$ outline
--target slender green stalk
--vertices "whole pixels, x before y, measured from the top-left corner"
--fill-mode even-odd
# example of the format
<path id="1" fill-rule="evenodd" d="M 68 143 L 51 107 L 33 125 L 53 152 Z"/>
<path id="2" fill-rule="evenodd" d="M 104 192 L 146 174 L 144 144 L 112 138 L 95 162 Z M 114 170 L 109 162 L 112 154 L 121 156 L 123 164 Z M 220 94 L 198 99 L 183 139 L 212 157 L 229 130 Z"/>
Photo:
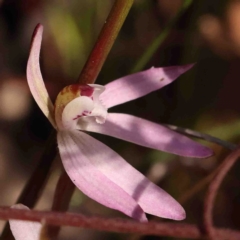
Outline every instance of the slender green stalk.
<path id="1" fill-rule="evenodd" d="M 98 39 L 79 77 L 78 82 L 84 84 L 94 83 L 107 57 L 122 26 L 133 3 L 134 0 L 116 0 L 102 29 Z"/>
<path id="2" fill-rule="evenodd" d="M 193 1 L 191 0 L 185 0 L 181 8 L 177 14 L 162 31 L 158 37 L 153 40 L 153 41 L 143 54 L 139 59 L 131 71 L 132 73 L 137 72 L 142 70 L 147 63 L 151 58 L 152 56 L 170 33 L 173 26 L 175 25 L 179 18 L 186 9 L 190 6 Z"/>

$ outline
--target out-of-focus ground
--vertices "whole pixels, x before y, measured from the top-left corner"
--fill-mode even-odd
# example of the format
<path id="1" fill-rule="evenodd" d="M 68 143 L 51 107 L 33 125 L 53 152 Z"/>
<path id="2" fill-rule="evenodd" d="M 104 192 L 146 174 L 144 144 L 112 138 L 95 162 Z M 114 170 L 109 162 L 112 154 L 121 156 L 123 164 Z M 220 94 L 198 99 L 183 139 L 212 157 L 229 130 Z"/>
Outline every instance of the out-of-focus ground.
<path id="1" fill-rule="evenodd" d="M 25 72 L 32 32 L 37 23 L 42 23 L 45 27 L 41 56 L 41 68 L 47 88 L 53 101 L 63 87 L 75 82 L 106 18 L 112 4 L 112 0 L 59 1 L 27 0 L 1 0 L 0 5 L 0 190 L 1 188 L 0 205 L 13 205 L 37 163 L 51 129 L 50 125 L 33 100 L 28 89 Z M 174 26 L 167 38 L 161 45 L 144 68 L 191 63 L 196 62 L 195 67 L 172 84 L 141 99 L 116 107 L 110 111 L 128 113 L 160 123 L 167 123 L 195 129 L 235 143 L 239 143 L 240 129 L 240 10 L 240 1 L 214 0 L 195 0 Z M 97 84 L 104 84 L 117 78 L 129 74 L 145 50 L 149 48 L 153 40 L 160 35 L 162 30 L 180 9 L 183 0 L 136 0 L 116 42 L 97 80 Z M 153 181 L 158 184 L 178 200 L 188 189 L 214 169 L 223 159 L 229 151 L 213 144 L 202 142 L 212 148 L 217 153 L 214 157 L 206 159 L 189 159 L 152 150 L 108 137 L 97 136 Z M 219 192 L 214 211 L 214 221 L 217 226 L 240 229 L 239 215 L 240 211 L 240 167 L 237 163 L 225 180 Z M 60 240 L 91 239 L 122 239 L 137 240 L 170 239 L 170 238 L 109 233 L 66 227 L 61 231 Z M 76 190 L 71 203 L 70 211 L 93 215 L 116 216 L 125 217 L 121 214 L 104 207 L 83 195 L 80 191 Z M 202 220 L 204 189 L 184 204 L 187 214 L 186 223 L 198 223 Z M 47 186 L 36 208 L 46 210 L 51 207 L 53 194 L 60 171 L 61 164 L 59 158 L 53 169 Z M 149 216 L 149 219 L 162 220 Z"/>

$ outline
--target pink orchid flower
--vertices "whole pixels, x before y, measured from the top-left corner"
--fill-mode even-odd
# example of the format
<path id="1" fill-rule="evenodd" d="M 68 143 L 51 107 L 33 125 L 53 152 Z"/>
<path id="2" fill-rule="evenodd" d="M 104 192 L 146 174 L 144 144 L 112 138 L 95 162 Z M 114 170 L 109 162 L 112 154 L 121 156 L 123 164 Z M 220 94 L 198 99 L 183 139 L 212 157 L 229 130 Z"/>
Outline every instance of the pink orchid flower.
<path id="1" fill-rule="evenodd" d="M 133 100 L 161 88 L 175 80 L 181 74 L 190 69 L 192 65 L 158 68 L 154 68 L 118 79 L 104 86 L 95 84 L 81 85 L 77 84 L 66 87 L 59 93 L 54 107 L 49 97 L 42 78 L 39 62 L 39 57 L 42 38 L 43 26 L 39 25 L 35 28 L 27 69 L 27 79 L 32 95 L 42 111 L 57 131 L 57 140 L 60 154 L 64 168 L 76 187 L 92 199 L 110 208 L 118 210 L 131 217 L 141 221 L 147 221 L 145 212 L 157 216 L 177 220 L 185 219 L 185 212 L 178 202 L 163 190 L 151 182 L 115 152 L 105 145 L 85 133 L 86 131 L 99 133 L 125 140 L 143 146 L 184 156 L 195 157 L 207 157 L 212 155 L 212 151 L 186 137 L 172 131 L 158 124 L 140 118 L 125 114 L 107 112 L 108 108 Z"/>
<path id="2" fill-rule="evenodd" d="M 39 240 L 41 232 L 42 224 L 38 222 L 27 221 L 19 220 L 9 220 L 10 228 L 15 239 L 16 240 Z M 29 210 L 29 208 L 21 204 L 17 204 L 11 207 L 17 209 Z"/>

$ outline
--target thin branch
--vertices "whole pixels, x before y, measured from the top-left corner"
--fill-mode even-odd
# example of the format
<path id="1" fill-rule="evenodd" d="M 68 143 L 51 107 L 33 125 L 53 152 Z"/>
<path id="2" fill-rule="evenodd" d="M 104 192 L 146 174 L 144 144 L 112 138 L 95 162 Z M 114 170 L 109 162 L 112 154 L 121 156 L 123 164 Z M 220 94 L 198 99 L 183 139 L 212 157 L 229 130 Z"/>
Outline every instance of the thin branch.
<path id="1" fill-rule="evenodd" d="M 210 238 L 211 239 L 216 239 L 216 234 L 217 236 L 216 230 L 214 229 L 212 216 L 214 204 L 215 199 L 219 188 L 224 178 L 228 172 L 240 156 L 240 148 L 239 148 L 234 151 L 226 158 L 221 166 L 221 168 L 215 177 L 212 181 L 210 185 L 207 193 L 205 198 L 204 207 L 204 225 L 206 232 Z"/>
<path id="2" fill-rule="evenodd" d="M 61 226 L 69 226 L 76 227 L 89 228 L 102 231 L 124 233 L 135 233 L 143 235 L 170 236 L 171 237 L 193 239 L 198 239 L 204 237 L 201 232 L 196 225 L 191 224 L 177 223 L 163 223 L 157 222 L 141 223 L 133 220 L 117 219 L 111 219 L 100 217 L 85 216 L 81 214 L 62 213 L 58 212 L 36 211 L 34 210 L 30 211 L 26 210 L 12 209 L 8 207 L 0 207 L 0 219 L 18 219 L 34 221 L 43 221 L 48 224 L 56 225 Z M 221 228 L 215 228 L 217 239 L 240 240 L 240 232 L 233 230 Z"/>
<path id="3" fill-rule="evenodd" d="M 38 164 L 36 168 L 30 177 L 16 203 L 21 203 L 31 208 L 35 205 L 38 200 L 41 193 L 44 188 L 48 178 L 51 167 L 56 155 L 57 149 L 56 147 L 55 132 L 52 132 L 47 141 L 46 146 Z M 0 240 L 12 240 L 14 239 L 10 230 L 10 228 L 8 222 L 4 228 L 4 229 L 0 238 Z"/>
<path id="4" fill-rule="evenodd" d="M 116 0 L 103 27 L 96 43 L 79 77 L 78 82 L 84 84 L 90 83 L 94 83 L 107 57 L 124 22 L 132 5 L 133 5 L 134 0 Z"/>
<path id="5" fill-rule="evenodd" d="M 164 124 L 164 126 L 165 126 L 172 130 L 188 136 L 194 137 L 205 140 L 209 142 L 215 143 L 232 151 L 236 149 L 237 147 L 237 145 L 220 139 L 207 134 L 202 133 L 189 129 L 176 126 L 172 125 Z"/>

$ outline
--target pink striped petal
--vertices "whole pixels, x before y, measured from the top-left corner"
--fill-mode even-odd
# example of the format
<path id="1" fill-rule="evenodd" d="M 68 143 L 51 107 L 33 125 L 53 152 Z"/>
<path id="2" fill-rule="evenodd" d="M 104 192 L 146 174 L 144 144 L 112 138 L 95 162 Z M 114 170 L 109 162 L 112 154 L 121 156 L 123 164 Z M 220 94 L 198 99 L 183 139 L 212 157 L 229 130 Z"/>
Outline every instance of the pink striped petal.
<path id="1" fill-rule="evenodd" d="M 39 240 L 42 226 L 40 223 L 36 222 L 27 221 L 19 220 L 9 220 L 10 226 L 10 228 L 15 239 L 16 240 Z M 12 208 L 20 209 L 29 210 L 29 208 L 21 204 L 17 204 L 17 205 L 12 206 Z"/>
<path id="2" fill-rule="evenodd" d="M 27 79 L 30 90 L 35 100 L 40 108 L 44 114 L 49 120 L 53 126 L 55 129 L 56 127 L 53 114 L 54 114 L 54 108 L 52 103 L 45 86 L 42 76 L 40 68 L 39 60 L 41 44 L 42 40 L 43 26 L 39 24 L 38 24 L 35 29 L 33 35 L 31 48 L 29 57 L 27 65 Z"/>
<path id="3" fill-rule="evenodd" d="M 130 101 L 141 97 L 151 92 L 159 89 L 163 87 L 172 82 L 182 74 L 191 68 L 194 65 L 192 64 L 187 65 L 158 68 L 151 67 L 151 69 L 123 77 L 109 83 L 105 86 L 106 90 L 101 94 L 100 98 L 105 106 L 108 108 Z"/>
<path id="4" fill-rule="evenodd" d="M 92 132 L 95 132 L 111 136 L 143 146 L 155 149 L 172 153 L 183 156 L 200 158 L 212 156 L 213 154 L 212 150 L 192 140 L 165 127 L 147 120 L 136 117 L 131 115 L 114 113 L 109 113 L 106 122 L 103 124 L 97 124 L 92 121 L 92 122 L 84 126 L 84 130 Z"/>
<path id="5" fill-rule="evenodd" d="M 118 210 L 133 218 L 134 218 L 140 221 L 148 221 L 142 209 L 132 197 L 120 187 L 109 179 L 100 171 L 96 167 L 95 162 L 98 162 L 100 158 L 103 161 L 113 160 L 119 156 L 103 144 L 96 140 L 91 138 L 87 134 L 77 131 L 59 131 L 57 137 L 59 150 L 64 167 L 67 173 L 75 185 L 85 194 L 96 201 L 110 208 Z M 110 154 L 104 154 L 109 151 Z M 87 148 L 85 146 L 87 142 Z"/>
<path id="6" fill-rule="evenodd" d="M 169 194 L 151 182 L 143 175 L 135 169 L 116 153 L 111 149 L 99 141 L 84 133 L 79 134 L 71 133 L 67 136 L 66 136 L 61 132 L 58 138 L 60 143 L 60 153 L 66 170 L 76 185 L 84 192 L 89 191 L 86 194 L 105 205 L 115 208 L 117 207 L 114 205 L 122 205 L 122 211 L 130 215 L 133 211 L 132 207 L 136 208 L 130 201 L 132 198 L 136 200 L 142 209 L 146 212 L 160 217 L 173 219 L 176 220 L 181 220 L 185 218 L 185 211 Z M 119 192 L 119 188 L 124 190 L 124 194 Z M 113 201 L 113 205 L 109 203 L 105 201 Z M 71 146 L 66 149 L 66 145 L 71 145 Z"/>

